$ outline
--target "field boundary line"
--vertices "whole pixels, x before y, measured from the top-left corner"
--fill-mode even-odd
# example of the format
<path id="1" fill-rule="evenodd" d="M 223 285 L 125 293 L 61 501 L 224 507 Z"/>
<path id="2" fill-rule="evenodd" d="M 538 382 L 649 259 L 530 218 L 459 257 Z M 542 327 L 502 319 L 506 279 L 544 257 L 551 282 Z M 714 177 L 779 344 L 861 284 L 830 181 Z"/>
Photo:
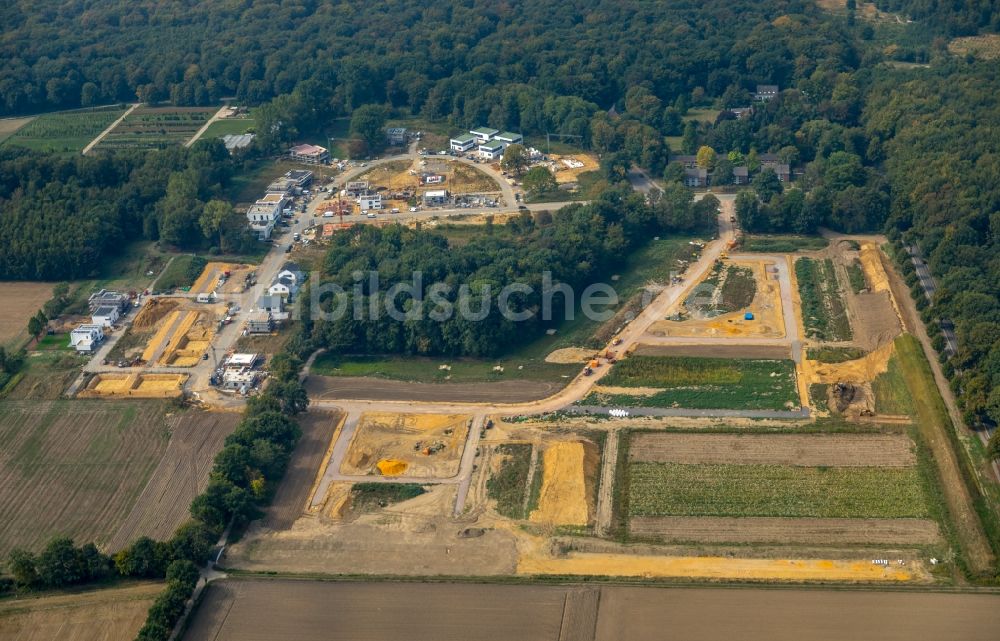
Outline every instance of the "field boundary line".
<path id="1" fill-rule="evenodd" d="M 82 150 L 80 155 L 87 155 L 96 146 L 114 129 L 129 115 L 142 104 L 140 103 L 133 103 L 123 114 L 103 131 Z"/>
<path id="2" fill-rule="evenodd" d="M 319 466 L 308 495 L 306 503 L 303 507 L 304 511 L 309 513 L 313 513 L 322 508 L 314 503 L 315 494 L 324 477 L 336 444 L 341 434 L 344 425 L 348 417 L 348 412 L 341 412 L 341 417 L 334 429 L 324 456 Z"/>

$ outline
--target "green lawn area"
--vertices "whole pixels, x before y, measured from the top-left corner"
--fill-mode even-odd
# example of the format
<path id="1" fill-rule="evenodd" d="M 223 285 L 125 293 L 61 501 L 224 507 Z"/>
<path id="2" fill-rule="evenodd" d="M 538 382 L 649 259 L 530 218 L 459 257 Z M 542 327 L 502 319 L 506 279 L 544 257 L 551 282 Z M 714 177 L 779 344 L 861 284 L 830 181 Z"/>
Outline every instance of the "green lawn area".
<path id="1" fill-rule="evenodd" d="M 326 376 L 363 376 L 415 382 L 458 383 L 491 382 L 506 380 L 550 380 L 566 376 L 574 376 L 579 370 L 579 366 L 548 363 L 541 359 L 526 359 L 510 356 L 493 360 L 391 356 L 347 356 L 325 353 L 316 359 L 312 369 L 313 373 Z M 495 366 L 504 367 L 503 372 L 494 371 Z M 440 369 L 445 364 L 451 369 Z"/>
<path id="2" fill-rule="evenodd" d="M 49 113 L 39 116 L 19 129 L 3 142 L 4 145 L 23 147 L 40 151 L 60 153 L 78 153 L 99 134 L 124 113 L 125 108 L 121 106 L 106 107 Z"/>
<path id="3" fill-rule="evenodd" d="M 75 350 L 69 344 L 69 334 L 61 333 L 63 334 L 56 334 L 46 335 L 36 343 L 35 351 L 67 351 L 74 352 Z"/>
<path id="4" fill-rule="evenodd" d="M 908 415 L 912 413 L 913 407 L 903 374 L 899 357 L 898 355 L 893 355 L 888 362 L 888 368 L 886 372 L 878 376 L 873 380 L 872 385 L 876 413 L 883 414 Z"/>
<path id="5" fill-rule="evenodd" d="M 217 120 L 210 125 L 201 138 L 207 140 L 220 137 L 231 134 L 236 135 L 242 134 L 255 127 L 256 123 L 254 118 L 249 117 L 247 118 L 228 118 Z"/>
<path id="6" fill-rule="evenodd" d="M 696 409 L 742 409 L 783 410 L 800 404 L 795 378 L 794 363 L 789 360 L 765 360 L 646 356 L 634 355 L 615 364 L 610 374 L 601 380 L 601 386 L 618 387 L 655 388 L 661 390 L 657 393 L 625 394 L 591 393 L 580 403 L 584 405 L 667 407 L 675 406 Z"/>
<path id="7" fill-rule="evenodd" d="M 822 237 L 787 235 L 768 235 L 752 234 L 745 237 L 742 244 L 742 250 L 750 252 L 764 252 L 789 253 L 801 250 L 811 251 L 825 249 L 830 242 Z"/>
<path id="8" fill-rule="evenodd" d="M 10 378 L 0 390 L 0 398 L 12 400 L 43 399 L 53 400 L 59 399 L 79 373 L 81 366 L 87 362 L 87 356 L 78 356 L 73 348 L 60 347 L 32 352 L 28 354 L 24 367 Z M 61 335 L 61 344 L 68 344 L 68 336 Z"/>
<path id="9" fill-rule="evenodd" d="M 177 255 L 156 282 L 156 290 L 165 291 L 181 288 L 190 287 L 202 272 L 207 262 L 204 258 L 192 255 Z"/>
<path id="10" fill-rule="evenodd" d="M 777 465 L 690 465 L 670 463 L 631 463 L 628 467 L 628 516 L 748 516 L 834 518 L 922 518 L 930 515 L 917 468 L 833 467 L 801 467 Z"/>

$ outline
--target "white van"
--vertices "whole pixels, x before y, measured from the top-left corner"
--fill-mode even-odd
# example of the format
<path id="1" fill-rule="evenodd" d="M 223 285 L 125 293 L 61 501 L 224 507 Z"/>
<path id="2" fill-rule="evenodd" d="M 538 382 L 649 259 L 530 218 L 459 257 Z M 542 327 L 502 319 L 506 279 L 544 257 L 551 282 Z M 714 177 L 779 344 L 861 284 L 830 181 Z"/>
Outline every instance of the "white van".
<path id="1" fill-rule="evenodd" d="M 392 208 L 391 211 L 392 214 L 396 214 L 400 213 L 400 210 L 397 208 Z"/>
<path id="2" fill-rule="evenodd" d="M 373 219 L 377 217 L 376 213 L 372 212 L 368 212 L 367 214 L 366 212 L 366 217 L 370 219 Z"/>

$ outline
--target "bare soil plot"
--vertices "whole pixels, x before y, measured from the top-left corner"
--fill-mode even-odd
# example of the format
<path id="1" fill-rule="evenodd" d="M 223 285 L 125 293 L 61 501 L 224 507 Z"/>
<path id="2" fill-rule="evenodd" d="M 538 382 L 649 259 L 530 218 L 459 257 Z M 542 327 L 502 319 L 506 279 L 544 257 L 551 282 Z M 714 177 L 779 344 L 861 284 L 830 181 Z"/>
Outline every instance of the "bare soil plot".
<path id="1" fill-rule="evenodd" d="M 694 464 L 766 464 L 804 466 L 859 467 L 908 467 L 916 464 L 915 445 L 905 434 L 814 434 L 716 434 L 650 433 L 635 433 L 631 438 L 629 457 L 631 461 Z"/>
<path id="2" fill-rule="evenodd" d="M 235 428 L 241 417 L 240 413 L 228 412 L 189 411 L 170 417 L 170 441 L 162 458 L 122 525 L 106 546 L 111 550 L 117 550 L 125 547 L 141 535 L 160 540 L 167 540 L 176 528 L 190 518 L 189 509 L 191 502 L 207 485 L 214 458 L 222 448 L 225 439 Z"/>
<path id="3" fill-rule="evenodd" d="M 277 489 L 263 521 L 265 527 L 276 530 L 288 529 L 305 510 L 311 496 L 322 463 L 331 445 L 331 440 L 342 415 L 336 412 L 326 412 L 319 410 L 311 410 L 297 419 L 302 431 L 302 437 L 296 447 L 285 475 Z"/>
<path id="4" fill-rule="evenodd" d="M 145 622 L 149 607 L 165 587 L 160 583 L 142 583 L 128 586 L 52 596 L 7 600 L 0 603 L 0 639 L 22 641 L 131 641 Z"/>
<path id="5" fill-rule="evenodd" d="M 19 338 L 27 338 L 27 322 L 30 317 L 37 313 L 44 303 L 52 298 L 54 283 L 38 282 L 0 282 L 0 296 L 11 304 L 0 306 L 0 346 Z"/>
<path id="6" fill-rule="evenodd" d="M 405 477 L 438 478 L 450 478 L 458 473 L 460 461 L 470 423 L 470 416 L 461 415 L 398 414 L 369 411 L 362 416 L 340 470 L 344 474 L 356 475 L 379 474 Z"/>
<path id="7" fill-rule="evenodd" d="M 417 400 L 431 402 L 518 402 L 536 400 L 550 396 L 564 387 L 570 379 L 553 381 L 533 380 L 512 380 L 484 383 L 415 383 L 363 377 L 334 377 L 310 375 L 305 383 L 310 398 L 329 399 L 404 400 Z"/>
<path id="8" fill-rule="evenodd" d="M 651 335 L 699 338 L 740 337 L 783 338 L 785 333 L 779 282 L 771 262 L 742 260 L 729 263 L 717 263 L 717 269 L 706 274 L 704 279 L 696 285 L 683 303 L 677 305 L 672 311 L 671 319 L 654 322 L 648 330 Z M 747 312 L 753 312 L 752 320 L 744 319 Z"/>
<path id="9" fill-rule="evenodd" d="M 20 546 L 36 551 L 55 535 L 68 535 L 81 542 L 94 541 L 104 547 L 122 525 L 167 448 L 170 424 L 164 415 L 165 406 L 157 402 L 81 401 L 42 401 L 0 403 L 0 515 L 0 558 L 5 558 L 11 549 Z"/>
<path id="10" fill-rule="evenodd" d="M 269 581 L 226 581 L 211 584 L 184 638 L 188 641 L 217 641 L 263 639 L 271 641 L 400 641 L 465 641 L 471 639 L 479 641 L 554 641 L 560 638 L 566 600 L 566 589 L 561 587 L 533 586 L 367 583 L 334 583 L 283 580 Z M 578 636 L 566 641 L 582 641 Z"/>
<path id="11" fill-rule="evenodd" d="M 201 274 L 191 286 L 190 294 L 209 293 L 219 290 L 220 282 L 227 272 L 231 273 L 221 286 L 221 293 L 239 293 L 244 290 L 243 284 L 248 273 L 254 269 L 253 265 L 219 262 L 208 262 Z"/>
<path id="12" fill-rule="evenodd" d="M 183 395 L 183 386 L 188 378 L 188 374 L 158 374 L 133 372 L 135 373 L 102 373 L 94 375 L 83 390 L 79 391 L 76 395 L 77 399 L 96 398 L 178 398 Z"/>
<path id="13" fill-rule="evenodd" d="M 747 517 L 743 518 L 717 517 L 684 517 L 662 516 L 658 517 L 636 517 L 630 520 L 628 528 L 630 536 L 663 541 L 707 543 L 761 543 L 819 545 L 854 544 L 863 545 L 889 544 L 902 545 L 922 545 L 940 542 L 940 533 L 936 522 L 923 519 L 826 519 Z"/>

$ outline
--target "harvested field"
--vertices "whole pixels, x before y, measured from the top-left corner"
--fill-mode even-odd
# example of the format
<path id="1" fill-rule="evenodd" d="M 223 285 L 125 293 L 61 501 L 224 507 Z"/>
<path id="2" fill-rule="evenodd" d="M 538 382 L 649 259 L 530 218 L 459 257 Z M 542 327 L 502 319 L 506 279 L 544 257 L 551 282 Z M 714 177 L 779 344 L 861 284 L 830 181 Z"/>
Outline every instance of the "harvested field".
<path id="1" fill-rule="evenodd" d="M 145 622 L 149 607 L 164 588 L 163 583 L 141 583 L 127 586 L 51 596 L 19 598 L 0 602 L 0 639 L 22 641 L 131 641 Z"/>
<path id="2" fill-rule="evenodd" d="M 1000 622 L 996 595 L 876 591 L 771 589 L 751 588 L 738 589 L 671 587 L 497 585 L 468 583 L 337 583 L 318 581 L 229 579 L 211 584 L 184 641 L 422 641 L 621 641 L 663 641 L 667 639 L 702 641 L 736 638 L 746 641 L 842 641 L 846 639 L 878 639 L 882 641 L 911 641 L 915 639 L 960 639 L 964 641 L 992 641 Z"/>
<path id="3" fill-rule="evenodd" d="M 187 641 L 267 640 L 272 641 L 390 641 L 464 641 L 471 639 L 478 641 L 554 641 L 559 639 L 566 598 L 564 588 L 536 586 L 457 586 L 444 584 L 336 583 L 301 581 L 227 581 L 212 583 L 185 637 Z M 578 637 L 566 641 L 583 641 Z"/>
<path id="4" fill-rule="evenodd" d="M 224 440 L 235 428 L 241 417 L 237 412 L 213 412 L 193 410 L 169 417 L 170 440 L 164 455 L 122 525 L 106 546 L 110 551 L 122 549 L 141 536 L 148 536 L 157 540 L 167 540 L 178 526 L 190 518 L 189 507 L 193 499 L 204 490 L 207 485 L 215 456 L 223 447 Z"/>
<path id="5" fill-rule="evenodd" d="M 533 522 L 561 525 L 584 526 L 588 524 L 593 510 L 592 499 L 588 500 L 594 494 L 587 492 L 587 467 L 593 473 L 600 455 L 593 449 L 589 454 L 590 464 L 584 459 L 589 457 L 583 442 L 557 442 L 548 445 L 543 454 L 543 477 L 537 510 L 531 513 L 529 519 Z"/>
<path id="6" fill-rule="evenodd" d="M 9 301 L 16 301 L 16 304 L 4 305 L 0 312 L 0 345 L 4 345 L 19 338 L 28 338 L 26 327 L 28 319 L 39 311 L 45 302 L 52 298 L 54 283 L 36 282 L 6 282 L 0 282 L 0 296 Z"/>
<path id="7" fill-rule="evenodd" d="M 314 409 L 296 418 L 302 430 L 302 436 L 293 453 L 288 468 L 271 501 L 263 521 L 265 527 L 275 530 L 289 529 L 302 513 L 306 511 L 317 481 L 317 475 L 322 471 L 321 466 L 332 444 L 332 438 L 342 415 L 336 412 L 327 412 Z"/>
<path id="8" fill-rule="evenodd" d="M 462 415 L 401 414 L 377 412 L 368 412 L 362 416 L 340 470 L 342 474 L 355 475 L 378 474 L 379 462 L 388 460 L 404 462 L 403 468 L 391 474 L 405 477 L 419 477 L 450 478 L 458 473 L 460 461 L 471 417 Z"/>
<path id="9" fill-rule="evenodd" d="M 746 517 L 742 518 L 718 517 L 633 517 L 628 524 L 629 536 L 666 542 L 719 543 L 761 543 L 812 545 L 921 545 L 938 543 L 941 539 L 937 524 L 931 520 L 917 519 L 827 519 Z"/>
<path id="10" fill-rule="evenodd" d="M 542 399 L 554 394 L 565 386 L 569 379 L 551 381 L 533 380 L 512 380 L 484 383 L 416 383 L 359 377 L 334 377 L 311 375 L 306 380 L 306 389 L 311 398 L 324 399 L 409 400 L 417 400 L 429 402 L 518 402 Z"/>
<path id="11" fill-rule="evenodd" d="M 4 118 L 0 119 L 0 143 L 4 140 L 32 121 L 34 117 L 24 117 L 22 118 Z"/>
<path id="12" fill-rule="evenodd" d="M 801 467 L 777 465 L 736 465 L 732 464 L 692 465 L 669 463 L 629 463 L 628 468 L 628 511 L 630 516 L 754 516 L 840 518 L 924 518 L 929 514 L 917 468 L 829 467 Z"/>
<path id="13" fill-rule="evenodd" d="M 905 434 L 848 434 L 844 435 L 760 434 L 718 434 L 650 433 L 632 434 L 628 459 L 638 462 L 698 464 L 763 464 L 801 466 L 862 467 L 908 467 L 916 464 L 915 445 Z"/>
<path id="14" fill-rule="evenodd" d="M 77 393 L 77 398 L 178 398 L 183 395 L 183 386 L 189 376 L 185 374 L 120 373 L 103 373 L 95 375 L 85 389 Z"/>
<path id="15" fill-rule="evenodd" d="M 167 449 L 170 423 L 164 416 L 164 405 L 154 402 L 101 401 L 44 401 L 11 401 L 0 404 L 0 515 L 0 558 L 5 558 L 11 549 L 18 546 L 38 551 L 52 536 L 67 535 L 81 542 L 93 541 L 104 547 L 124 524 L 138 497 Z"/>

